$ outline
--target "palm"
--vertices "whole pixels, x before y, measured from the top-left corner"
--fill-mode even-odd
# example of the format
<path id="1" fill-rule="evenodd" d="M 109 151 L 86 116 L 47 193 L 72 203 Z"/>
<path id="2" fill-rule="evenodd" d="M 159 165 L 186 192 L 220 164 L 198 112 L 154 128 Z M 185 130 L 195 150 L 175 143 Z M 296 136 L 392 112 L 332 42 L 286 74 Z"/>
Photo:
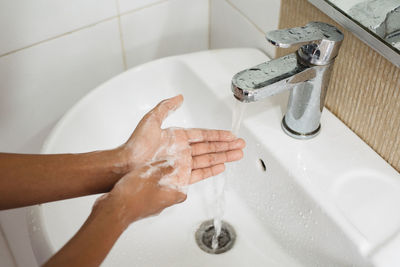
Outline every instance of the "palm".
<path id="1" fill-rule="evenodd" d="M 130 159 L 134 166 L 139 166 L 155 162 L 173 159 L 175 168 L 179 171 L 174 177 L 174 183 L 181 185 L 185 185 L 190 184 L 211 176 L 216 175 L 224 171 L 224 163 L 240 159 L 243 155 L 241 150 L 245 144 L 242 139 L 237 139 L 230 131 L 216 130 L 192 129 L 173 128 L 161 129 L 162 122 L 167 116 L 169 112 L 178 108 L 181 104 L 183 100 L 182 96 L 178 96 L 173 98 L 165 100 L 160 103 L 142 119 L 132 135 L 126 144 L 131 155 Z"/>

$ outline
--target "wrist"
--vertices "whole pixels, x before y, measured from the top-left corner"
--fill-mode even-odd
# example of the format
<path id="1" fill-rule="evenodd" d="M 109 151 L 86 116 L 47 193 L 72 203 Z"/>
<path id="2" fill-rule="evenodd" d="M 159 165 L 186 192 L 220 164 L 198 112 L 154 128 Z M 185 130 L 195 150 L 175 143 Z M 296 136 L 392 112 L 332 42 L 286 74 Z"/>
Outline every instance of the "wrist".
<path id="1" fill-rule="evenodd" d="M 130 162 L 129 156 L 125 147 L 123 146 L 110 150 L 106 150 L 105 153 L 107 154 L 106 159 L 107 160 L 113 164 L 110 166 L 112 173 L 121 175 L 122 176 L 128 173 L 133 167 L 131 163 Z"/>
<path id="2" fill-rule="evenodd" d="M 127 215 L 129 214 L 125 205 L 123 201 L 120 197 L 110 193 L 106 193 L 97 199 L 92 209 L 91 216 L 98 218 L 101 218 L 106 221 L 109 221 L 111 224 L 122 232 L 129 226 L 131 222 Z"/>

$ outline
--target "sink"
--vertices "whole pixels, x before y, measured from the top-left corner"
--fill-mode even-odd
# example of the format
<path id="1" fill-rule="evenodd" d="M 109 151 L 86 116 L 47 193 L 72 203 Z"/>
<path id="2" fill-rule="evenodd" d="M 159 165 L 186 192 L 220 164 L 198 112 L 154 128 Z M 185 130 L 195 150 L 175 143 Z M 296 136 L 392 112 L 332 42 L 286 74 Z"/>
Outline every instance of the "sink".
<path id="1" fill-rule="evenodd" d="M 257 103 L 247 104 L 240 134 L 247 142 L 244 160 L 229 164 L 225 173 L 192 186 L 184 203 L 166 209 L 160 215 L 133 223 L 121 236 L 105 260 L 103 266 L 284 266 L 400 266 L 400 175 L 326 108 L 322 114 L 322 131 L 316 138 L 304 141 L 294 139 L 283 133 L 280 123 L 286 107 L 287 94 L 281 94 Z M 234 101 L 230 88 L 231 77 L 237 72 L 269 59 L 256 49 L 224 49 L 183 55 L 156 60 L 134 68 L 119 75 L 93 90 L 74 106 L 59 122 L 48 137 L 42 151 L 44 153 L 74 153 L 113 148 L 126 141 L 143 115 L 162 99 L 181 93 L 186 97 L 183 106 L 166 120 L 164 126 L 217 128 L 230 129 Z M 27 220 L 31 245 L 38 264 L 42 264 L 74 235 L 90 213 L 93 204 L 98 195 L 37 205 L 28 209 Z M 234 227 L 237 237 L 234 247 L 228 252 L 216 255 L 206 254 L 196 244 L 195 233 L 201 223 L 212 218 L 214 211 L 214 180 L 227 179 L 224 220 Z"/>

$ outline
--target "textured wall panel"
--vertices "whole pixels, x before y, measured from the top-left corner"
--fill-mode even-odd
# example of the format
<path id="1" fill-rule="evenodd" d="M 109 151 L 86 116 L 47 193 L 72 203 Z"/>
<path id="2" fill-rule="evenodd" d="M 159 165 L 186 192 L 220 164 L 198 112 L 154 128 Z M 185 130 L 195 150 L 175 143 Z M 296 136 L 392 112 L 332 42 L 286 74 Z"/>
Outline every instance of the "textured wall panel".
<path id="1" fill-rule="evenodd" d="M 280 18 L 280 28 L 286 28 L 304 25 L 311 21 L 320 21 L 332 24 L 341 29 L 345 35 L 340 54 L 335 63 L 325 106 L 339 118 L 396 169 L 400 172 L 400 69 L 392 64 L 349 32 L 345 30 L 327 16 L 305 0 L 282 0 Z M 277 55 L 281 56 L 295 50 L 278 49 Z"/>

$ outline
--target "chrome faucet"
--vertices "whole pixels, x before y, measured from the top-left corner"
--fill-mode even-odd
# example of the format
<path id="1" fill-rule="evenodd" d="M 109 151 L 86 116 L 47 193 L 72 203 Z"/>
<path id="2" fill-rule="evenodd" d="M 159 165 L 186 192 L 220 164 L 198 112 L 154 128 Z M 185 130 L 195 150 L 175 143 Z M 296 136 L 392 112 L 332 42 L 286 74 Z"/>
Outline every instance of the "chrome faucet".
<path id="1" fill-rule="evenodd" d="M 343 40 L 343 35 L 336 27 L 320 22 L 312 22 L 303 27 L 271 31 L 267 33 L 266 38 L 270 43 L 279 47 L 286 48 L 296 45 L 302 45 L 296 52 L 261 64 L 249 69 L 244 70 L 236 74 L 232 80 L 232 90 L 236 99 L 243 102 L 254 102 L 282 92 L 291 89 L 286 113 L 282 121 L 282 128 L 289 136 L 300 139 L 307 139 L 316 136 L 320 130 L 320 119 L 324 105 L 325 98 L 333 64 Z"/>

